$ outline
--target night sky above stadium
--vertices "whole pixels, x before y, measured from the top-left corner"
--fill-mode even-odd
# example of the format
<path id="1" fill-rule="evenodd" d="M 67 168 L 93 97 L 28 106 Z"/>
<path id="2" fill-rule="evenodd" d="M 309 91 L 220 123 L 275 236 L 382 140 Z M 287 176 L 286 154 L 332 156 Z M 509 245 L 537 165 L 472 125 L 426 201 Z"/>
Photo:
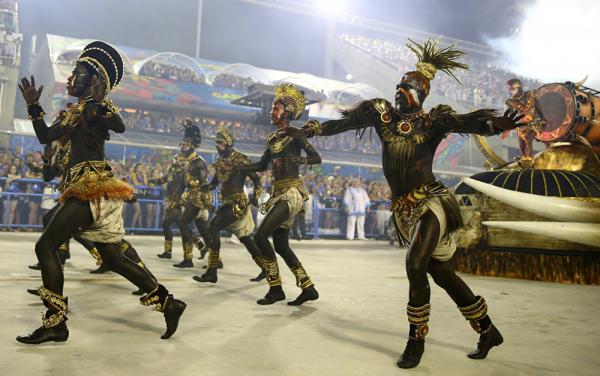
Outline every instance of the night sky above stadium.
<path id="1" fill-rule="evenodd" d="M 167 2 L 159 0 L 106 0 L 99 2 L 72 0 L 42 1 L 36 0 L 20 0 L 21 28 L 25 36 L 24 57 L 28 57 L 27 45 L 32 35 L 48 33 L 81 38 L 97 38 L 125 45 L 161 51 L 177 51 L 193 56 L 195 52 L 197 2 L 190 0 L 171 0 Z M 245 62 L 263 67 L 294 71 L 304 71 L 318 75 L 322 75 L 324 20 L 246 3 L 236 0 L 204 0 L 201 49 L 201 56 L 210 59 L 232 62 Z M 516 0 L 494 1 L 460 0 L 452 1 L 430 0 L 413 1 L 405 0 L 380 0 L 374 1 L 348 0 L 347 12 L 373 18 L 407 27 L 481 43 L 483 36 L 498 37 L 510 34 L 520 21 L 520 8 L 525 2 Z M 80 13 L 83 17 L 65 19 L 68 11 Z M 274 46 L 282 46 L 287 53 L 273 53 Z M 84 17 L 93 12 L 94 17 Z"/>

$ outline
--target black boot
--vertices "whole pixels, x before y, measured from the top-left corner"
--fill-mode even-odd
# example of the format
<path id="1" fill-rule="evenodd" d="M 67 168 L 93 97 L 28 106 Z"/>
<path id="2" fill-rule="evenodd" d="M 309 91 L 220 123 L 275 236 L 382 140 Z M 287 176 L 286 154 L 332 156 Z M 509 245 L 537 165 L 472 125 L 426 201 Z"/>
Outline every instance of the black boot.
<path id="1" fill-rule="evenodd" d="M 298 264 L 298 266 L 290 268 L 296 279 L 296 285 L 302 289 L 301 293 L 295 300 L 288 302 L 288 305 L 294 306 L 298 306 L 303 304 L 304 302 L 312 300 L 318 300 L 319 295 L 312 282 L 310 278 L 301 264 Z"/>
<path id="2" fill-rule="evenodd" d="M 102 263 L 97 269 L 93 270 L 90 271 L 91 274 L 102 274 L 110 271 L 110 269 L 104 264 L 106 263 Z"/>
<path id="3" fill-rule="evenodd" d="M 199 259 L 204 259 L 205 256 L 209 249 L 208 248 L 202 241 L 200 238 L 201 237 L 198 237 L 194 238 L 194 244 L 200 252 L 200 257 L 197 258 Z"/>
<path id="4" fill-rule="evenodd" d="M 416 367 L 419 363 L 424 351 L 424 340 L 429 330 L 428 325 L 430 310 L 430 304 L 427 303 L 419 307 L 414 307 L 409 304 L 407 307 L 407 313 L 409 324 L 409 340 L 408 340 L 404 351 L 397 362 L 397 367 L 406 369 Z"/>
<path id="5" fill-rule="evenodd" d="M 468 306 L 458 307 L 462 314 L 469 322 L 472 327 L 480 336 L 480 338 L 476 350 L 468 354 L 467 356 L 472 359 L 485 359 L 491 347 L 498 346 L 503 343 L 503 338 L 498 330 L 492 323 L 490 318 L 487 314 L 488 309 L 487 304 L 484 298 L 480 296 L 477 296 L 475 302 Z"/>
<path id="6" fill-rule="evenodd" d="M 39 264 L 40 263 L 35 263 L 37 264 L 30 265 L 27 267 L 33 270 L 41 270 L 41 268 Z"/>
<path id="7" fill-rule="evenodd" d="M 492 324 L 485 332 L 481 333 L 479 341 L 477 347 L 477 349 L 469 353 L 467 356 L 472 359 L 485 359 L 488 353 L 492 347 L 497 346 L 503 343 L 503 338 L 501 334 L 496 327 Z"/>
<path id="8" fill-rule="evenodd" d="M 260 269 L 262 271 L 254 278 L 250 279 L 250 281 L 255 282 L 261 281 L 267 277 L 267 273 L 264 266 L 262 258 L 259 256 L 252 256 L 253 260 Z M 252 248 L 248 247 L 247 243 L 246 238 L 242 238 L 242 243 L 246 246 L 249 251 L 254 248 Z M 249 244 L 253 244 L 256 245 L 253 242 Z M 252 241 L 251 239 L 248 240 Z"/>
<path id="9" fill-rule="evenodd" d="M 400 368 L 407 369 L 416 367 L 420 362 L 421 357 L 424 352 L 424 340 L 420 340 L 409 338 L 404 351 L 397 362 L 397 366 Z"/>
<path id="10" fill-rule="evenodd" d="M 167 327 L 165 332 L 161 337 L 161 339 L 168 339 L 174 334 L 177 329 L 180 318 L 187 306 L 183 301 L 174 298 L 172 294 L 169 294 L 166 288 L 162 285 L 158 285 L 158 287 L 152 292 L 140 298 L 140 303 L 147 306 L 152 305 L 156 305 L 158 311 L 163 313 Z"/>
<path id="11" fill-rule="evenodd" d="M 217 277 L 217 269 L 215 268 L 208 268 L 206 272 L 200 276 L 194 276 L 193 279 L 199 282 L 205 282 L 216 283 L 218 278 Z"/>
<path id="12" fill-rule="evenodd" d="M 277 286 L 271 286 L 264 298 L 258 300 L 256 304 L 263 305 L 270 305 L 283 300 L 285 299 L 285 294 L 281 286 L 281 285 Z"/>
<path id="13" fill-rule="evenodd" d="M 319 297 L 318 291 L 315 289 L 314 285 L 312 285 L 302 290 L 301 294 L 294 300 L 287 303 L 288 305 L 293 306 L 298 306 L 303 304 L 304 302 L 317 300 Z"/>
<path id="14" fill-rule="evenodd" d="M 194 266 L 192 261 L 190 260 L 185 260 L 185 259 L 181 261 L 181 262 L 177 264 L 173 264 L 174 267 L 181 268 L 190 268 Z"/>
<path id="15" fill-rule="evenodd" d="M 175 267 L 180 268 L 189 268 L 194 266 L 192 261 L 193 257 L 193 249 L 194 245 L 192 240 L 188 240 L 183 242 L 183 252 L 184 258 L 180 263 L 172 265 Z"/>
<path id="16" fill-rule="evenodd" d="M 199 249 L 200 251 L 200 257 L 197 258 L 199 259 L 204 259 L 205 256 L 208 251 L 208 248 L 205 244 L 203 247 Z"/>
<path id="17" fill-rule="evenodd" d="M 41 286 L 37 291 L 43 303 L 48 309 L 42 319 L 42 326 L 34 331 L 33 333 L 27 336 L 19 336 L 15 339 L 21 343 L 30 344 L 38 344 L 50 341 L 59 342 L 67 341 L 69 333 L 65 322 L 68 309 L 68 299 Z"/>
<path id="18" fill-rule="evenodd" d="M 64 321 L 54 326 L 49 328 L 42 326 L 34 331 L 33 333 L 27 336 L 20 336 L 16 337 L 16 341 L 26 344 L 40 344 L 46 342 L 52 341 L 57 342 L 64 342 L 68 339 L 69 333 L 68 329 Z"/>
<path id="19" fill-rule="evenodd" d="M 159 253 L 157 256 L 159 257 L 157 258 L 167 258 L 169 259 L 174 256 L 172 255 L 173 249 L 173 240 L 169 240 L 165 239 L 165 244 L 163 253 Z"/>
<path id="20" fill-rule="evenodd" d="M 171 297 L 167 303 L 167 305 L 163 312 L 166 324 L 166 329 L 165 333 L 161 337 L 161 339 L 169 339 L 175 332 L 177 330 L 180 318 L 187 306 L 183 301 L 176 299 Z"/>
<path id="21" fill-rule="evenodd" d="M 138 290 L 132 292 L 132 295 L 139 296 L 143 295 L 146 292 L 143 289 L 139 288 L 138 289 Z"/>
<path id="22" fill-rule="evenodd" d="M 202 240 L 200 236 L 195 236 L 193 237 L 193 241 L 194 245 L 198 248 L 198 250 L 202 249 L 205 245 Z"/>
<path id="23" fill-rule="evenodd" d="M 165 238 L 164 245 L 164 249 L 163 253 L 159 254 L 157 254 L 158 257 L 164 259 L 171 259 L 172 257 L 172 240 L 166 240 Z"/>
<path id="24" fill-rule="evenodd" d="M 266 278 L 266 271 L 263 269 L 257 277 L 249 279 L 251 280 L 249 281 L 257 282 L 261 281 Z"/>
<path id="25" fill-rule="evenodd" d="M 38 289 L 27 289 L 27 292 L 33 295 L 38 296 L 39 296 L 39 292 Z"/>

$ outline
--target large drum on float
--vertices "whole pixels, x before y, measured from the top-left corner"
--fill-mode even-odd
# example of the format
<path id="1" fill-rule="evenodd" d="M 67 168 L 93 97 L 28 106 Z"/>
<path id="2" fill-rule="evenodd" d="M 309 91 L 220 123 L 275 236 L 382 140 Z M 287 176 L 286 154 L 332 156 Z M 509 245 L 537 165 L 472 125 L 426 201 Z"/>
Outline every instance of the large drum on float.
<path id="1" fill-rule="evenodd" d="M 541 132 L 535 136 L 540 141 L 550 143 L 564 141 L 572 141 L 579 135 L 590 143 L 596 153 L 600 153 L 600 92 L 596 90 L 587 88 L 570 83 L 551 83 L 543 86 L 536 90 L 536 98 L 535 107 L 537 115 L 545 122 Z"/>

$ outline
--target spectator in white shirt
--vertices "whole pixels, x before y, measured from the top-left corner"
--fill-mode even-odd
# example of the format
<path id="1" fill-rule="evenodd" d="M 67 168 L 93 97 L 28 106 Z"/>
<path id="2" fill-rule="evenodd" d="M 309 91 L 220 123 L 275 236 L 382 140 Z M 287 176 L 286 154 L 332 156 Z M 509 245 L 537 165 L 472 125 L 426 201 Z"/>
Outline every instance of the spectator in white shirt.
<path id="1" fill-rule="evenodd" d="M 359 240 L 366 240 L 364 229 L 366 210 L 370 205 L 370 199 L 366 191 L 362 188 L 360 179 L 354 179 L 352 182 L 352 186 L 346 190 L 344 197 L 344 203 L 348 214 L 346 239 L 353 240 L 354 238 L 355 226 Z"/>

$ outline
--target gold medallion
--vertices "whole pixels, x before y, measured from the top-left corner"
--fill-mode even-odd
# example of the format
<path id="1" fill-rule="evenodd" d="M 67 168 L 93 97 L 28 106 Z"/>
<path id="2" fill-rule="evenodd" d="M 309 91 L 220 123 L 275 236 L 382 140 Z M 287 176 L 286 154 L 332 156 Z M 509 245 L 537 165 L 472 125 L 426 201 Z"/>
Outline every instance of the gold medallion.
<path id="1" fill-rule="evenodd" d="M 412 132 L 413 128 L 412 122 L 408 121 L 403 121 L 397 124 L 397 132 L 401 134 L 406 135 Z"/>

